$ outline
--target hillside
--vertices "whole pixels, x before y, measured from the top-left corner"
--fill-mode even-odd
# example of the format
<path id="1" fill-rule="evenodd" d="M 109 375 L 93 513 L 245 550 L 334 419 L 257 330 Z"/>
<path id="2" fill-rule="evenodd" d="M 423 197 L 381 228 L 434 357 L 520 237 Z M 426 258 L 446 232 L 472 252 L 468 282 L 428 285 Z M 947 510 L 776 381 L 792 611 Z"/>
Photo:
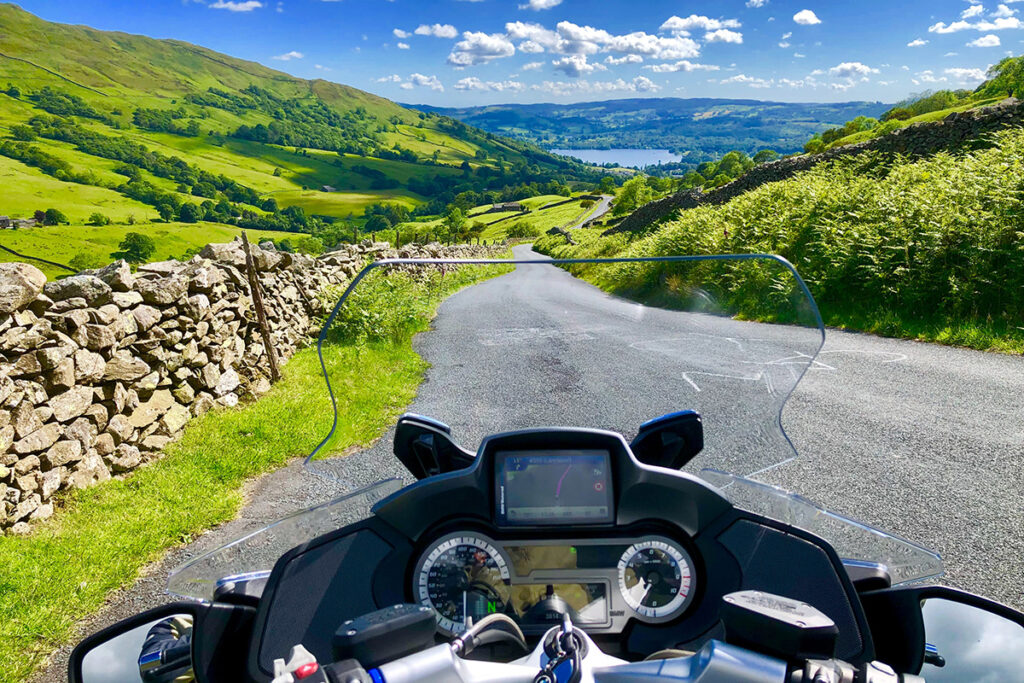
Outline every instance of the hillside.
<path id="1" fill-rule="evenodd" d="M 442 116 L 411 111 L 390 101 L 350 87 L 322 80 L 308 81 L 187 43 L 46 22 L 12 4 L 0 4 L 0 179 L 5 189 L 0 199 L 0 215 L 23 219 L 52 207 L 63 213 L 71 230 L 87 222 L 94 212 L 114 222 L 145 226 L 155 221 L 193 224 L 203 221 L 239 228 L 317 232 L 339 219 L 361 224 L 368 206 L 387 204 L 436 215 L 461 192 L 491 192 L 512 199 L 541 193 L 545 184 L 592 178 L 587 169 L 519 141 L 503 139 Z"/>
<path id="2" fill-rule="evenodd" d="M 574 148 L 591 149 L 628 148 L 669 149 L 684 156 L 684 162 L 697 163 L 717 158 L 732 150 L 743 151 L 751 155 L 766 147 L 785 154 L 800 151 L 810 136 L 859 115 L 878 116 L 890 107 L 881 103 L 861 102 L 833 103 L 788 103 L 702 98 L 645 98 L 602 101 L 574 104 L 511 104 L 464 108 L 441 108 L 410 104 L 416 109 L 447 115 L 492 133 L 520 138 L 550 149 Z"/>
<path id="3" fill-rule="evenodd" d="M 567 245 L 562 235 L 546 236 L 537 243 L 541 250 L 556 257 L 645 256 L 738 253 L 774 253 L 790 259 L 807 282 L 827 324 L 875 333 L 1015 353 L 1024 352 L 1024 313 L 1020 293 L 1024 288 L 1024 234 L 1019 227 L 1023 206 L 1019 189 L 1024 183 L 1024 129 L 1018 127 L 996 133 L 986 132 L 983 142 L 916 158 L 870 150 L 857 155 L 836 157 L 782 181 L 766 183 L 721 203 L 680 210 L 638 232 L 609 234 L 596 229 L 573 232 L 577 245 Z"/>

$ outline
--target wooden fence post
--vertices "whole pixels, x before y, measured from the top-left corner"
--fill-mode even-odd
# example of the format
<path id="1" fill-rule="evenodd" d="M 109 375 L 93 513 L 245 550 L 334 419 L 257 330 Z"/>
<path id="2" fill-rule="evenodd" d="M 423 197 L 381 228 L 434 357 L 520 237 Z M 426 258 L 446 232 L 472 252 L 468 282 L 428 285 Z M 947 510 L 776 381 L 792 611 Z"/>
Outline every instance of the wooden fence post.
<path id="1" fill-rule="evenodd" d="M 272 382 L 280 381 L 280 374 L 277 361 L 276 351 L 272 343 L 270 327 L 266 317 L 263 301 L 261 288 L 252 257 L 249 243 L 245 230 L 241 234 L 246 260 L 246 269 L 258 322 L 269 362 Z"/>

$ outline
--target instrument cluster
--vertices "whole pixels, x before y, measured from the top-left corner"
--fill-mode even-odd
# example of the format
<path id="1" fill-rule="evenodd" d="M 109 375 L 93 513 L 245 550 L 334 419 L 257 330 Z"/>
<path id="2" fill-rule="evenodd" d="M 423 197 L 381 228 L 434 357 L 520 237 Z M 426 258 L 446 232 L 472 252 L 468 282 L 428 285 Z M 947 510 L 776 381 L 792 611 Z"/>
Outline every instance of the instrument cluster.
<path id="1" fill-rule="evenodd" d="M 685 547 L 665 536 L 653 535 L 627 539 L 525 540 L 498 541 L 477 532 L 456 532 L 436 538 L 421 554 L 413 574 L 413 594 L 420 603 L 436 610 L 440 629 L 449 635 L 463 632 L 470 621 L 475 622 L 493 613 L 511 615 L 526 633 L 542 633 L 568 614 L 577 625 L 591 633 L 620 633 L 631 618 L 648 623 L 662 623 L 679 618 L 693 601 L 697 581 L 695 565 Z"/>

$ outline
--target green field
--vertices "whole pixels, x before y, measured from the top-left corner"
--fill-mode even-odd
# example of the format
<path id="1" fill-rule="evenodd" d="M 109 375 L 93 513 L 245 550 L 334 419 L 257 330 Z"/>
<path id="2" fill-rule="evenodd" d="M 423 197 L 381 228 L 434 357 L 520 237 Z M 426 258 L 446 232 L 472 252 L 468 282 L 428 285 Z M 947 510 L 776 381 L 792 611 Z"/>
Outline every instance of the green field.
<path id="1" fill-rule="evenodd" d="M 105 263 L 113 260 L 111 253 L 118 250 L 118 245 L 128 232 L 137 232 L 151 236 L 157 248 L 151 259 L 157 261 L 183 257 L 188 250 L 201 248 L 209 243 L 228 242 L 241 234 L 241 230 L 232 226 L 212 223 L 148 223 L 150 224 L 94 226 L 85 225 L 49 226 L 11 230 L 0 230 L 0 245 L 24 254 L 67 265 L 77 254 L 85 254 Z M 38 262 L 16 257 L 0 250 L 0 262 L 25 261 L 42 270 L 51 280 L 61 275 L 69 275 L 68 271 Z M 294 233 L 247 231 L 250 241 L 295 237 Z"/>

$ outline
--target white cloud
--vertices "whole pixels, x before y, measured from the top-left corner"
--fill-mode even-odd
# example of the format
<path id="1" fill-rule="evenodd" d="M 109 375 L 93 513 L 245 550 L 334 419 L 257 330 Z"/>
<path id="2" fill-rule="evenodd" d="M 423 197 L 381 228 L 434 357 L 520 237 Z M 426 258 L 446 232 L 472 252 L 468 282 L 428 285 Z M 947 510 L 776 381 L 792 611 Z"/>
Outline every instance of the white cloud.
<path id="1" fill-rule="evenodd" d="M 544 62 L 537 61 L 535 62 L 530 62 L 525 64 L 520 68 L 524 71 L 527 71 L 539 69 L 544 66 Z"/>
<path id="2" fill-rule="evenodd" d="M 528 9 L 536 11 L 539 11 L 553 8 L 561 4 L 562 0 L 529 0 L 527 3 L 519 5 L 519 9 Z"/>
<path id="3" fill-rule="evenodd" d="M 782 35 L 781 40 L 785 41 L 791 38 L 793 34 L 792 32 L 787 32 Z"/>
<path id="4" fill-rule="evenodd" d="M 763 7 L 768 4 L 769 0 L 747 0 L 746 5 L 749 8 L 759 8 Z"/>
<path id="5" fill-rule="evenodd" d="M 497 92 L 512 91 L 517 92 L 522 90 L 524 86 L 521 82 L 510 80 L 498 82 L 490 81 L 483 81 L 475 77 L 468 77 L 460 80 L 454 84 L 453 88 L 457 90 L 470 91 L 488 91 Z"/>
<path id="6" fill-rule="evenodd" d="M 974 17 L 980 15 L 984 13 L 984 9 L 983 5 L 979 4 L 972 4 L 961 13 L 961 18 L 965 19 Z"/>
<path id="7" fill-rule="evenodd" d="M 772 82 L 761 78 L 751 77 L 744 74 L 737 74 L 737 75 L 719 81 L 720 84 L 736 84 L 747 85 L 753 88 L 768 88 L 772 86 Z"/>
<path id="8" fill-rule="evenodd" d="M 778 47 L 785 49 L 791 47 L 791 43 L 784 41 L 778 43 Z"/>
<path id="9" fill-rule="evenodd" d="M 742 27 L 740 22 L 734 19 L 721 20 L 693 14 L 686 18 L 672 16 L 659 27 L 659 31 L 670 32 L 680 35 L 688 35 L 693 31 L 716 31 L 722 29 L 733 29 Z"/>
<path id="10" fill-rule="evenodd" d="M 295 59 L 301 59 L 304 57 L 303 53 L 294 50 L 284 54 L 272 57 L 272 59 L 283 61 L 289 61 Z"/>
<path id="11" fill-rule="evenodd" d="M 452 51 L 447 58 L 447 63 L 456 67 L 463 67 L 486 63 L 495 59 L 511 57 L 515 52 L 515 47 L 507 37 L 501 34 L 489 34 L 482 32 L 465 31 L 463 35 L 463 40 L 456 43 Z"/>
<path id="12" fill-rule="evenodd" d="M 640 76 L 628 81 L 618 79 L 611 81 L 590 81 L 586 80 L 562 81 L 546 81 L 532 86 L 532 90 L 547 92 L 557 96 L 565 96 L 583 93 L 596 94 L 615 92 L 657 92 L 662 88 L 646 77 Z"/>
<path id="13" fill-rule="evenodd" d="M 458 33 L 455 27 L 449 24 L 438 24 L 436 23 L 432 25 L 422 24 L 415 29 L 414 34 L 421 35 L 452 39 L 457 37 Z"/>
<path id="14" fill-rule="evenodd" d="M 822 23 L 821 21 L 812 10 L 805 9 L 796 13 L 793 17 L 794 22 L 801 25 L 814 25 Z"/>
<path id="15" fill-rule="evenodd" d="M 612 36 L 604 47 L 608 51 L 632 54 L 639 54 L 653 59 L 668 60 L 691 58 L 699 56 L 700 48 L 697 42 L 687 37 L 677 36 L 669 38 L 657 36 L 641 32 L 636 32 L 619 36 Z"/>
<path id="16" fill-rule="evenodd" d="M 403 80 L 401 76 L 397 74 L 390 74 L 392 75 L 382 77 L 377 79 L 376 78 L 376 82 L 383 83 L 399 83 Z"/>
<path id="17" fill-rule="evenodd" d="M 324 66 L 320 64 L 315 64 L 314 67 L 315 69 L 325 71 L 330 71 L 332 70 L 328 67 Z"/>
<path id="18" fill-rule="evenodd" d="M 995 18 L 1007 18 L 1017 14 L 1017 10 L 1010 9 L 1006 4 L 999 4 L 996 11 L 991 13 L 990 17 L 991 16 Z"/>
<path id="19" fill-rule="evenodd" d="M 560 71 L 571 77 L 578 77 L 592 73 L 595 71 L 606 71 L 608 68 L 600 64 L 596 64 L 588 63 L 586 55 L 569 55 L 560 59 L 552 61 L 552 65 L 556 71 Z"/>
<path id="20" fill-rule="evenodd" d="M 406 50 L 410 49 L 410 45 L 406 43 L 402 42 L 397 42 L 397 48 L 402 50 Z"/>
<path id="21" fill-rule="evenodd" d="M 645 60 L 642 56 L 634 54 L 627 54 L 618 58 L 609 55 L 604 61 L 607 64 L 614 66 L 625 64 L 632 64 L 641 63 Z"/>
<path id="22" fill-rule="evenodd" d="M 793 57 L 794 56 L 796 58 L 804 58 L 807 56 L 804 54 L 798 53 L 794 53 Z"/>
<path id="23" fill-rule="evenodd" d="M 242 1 L 222 0 L 217 1 L 207 6 L 212 9 L 224 9 L 233 12 L 248 12 L 264 6 L 264 4 L 258 0 L 246 0 Z"/>
<path id="24" fill-rule="evenodd" d="M 428 76 L 418 73 L 414 73 L 409 76 L 409 84 L 416 86 L 428 87 L 433 90 L 441 92 L 444 92 L 444 87 L 436 76 Z"/>
<path id="25" fill-rule="evenodd" d="M 918 38 L 908 43 L 906 47 L 921 47 L 928 44 L 930 41 Z"/>
<path id="26" fill-rule="evenodd" d="M 409 32 L 396 28 L 392 30 L 396 38 L 403 39 L 409 38 L 412 34 Z"/>
<path id="27" fill-rule="evenodd" d="M 986 77 L 985 70 L 978 68 L 948 68 L 943 71 L 957 81 L 967 83 L 984 81 Z"/>
<path id="28" fill-rule="evenodd" d="M 969 47 L 997 47 L 1001 45 L 1000 38 L 994 34 L 989 34 L 980 37 L 973 41 L 968 42 L 966 45 Z"/>
<path id="29" fill-rule="evenodd" d="M 917 74 L 915 79 L 912 79 L 915 85 L 922 83 L 935 83 L 946 82 L 948 79 L 944 77 L 936 76 L 932 70 L 925 70 Z"/>
<path id="30" fill-rule="evenodd" d="M 829 69 L 828 74 L 837 78 L 849 78 L 862 77 L 872 73 L 878 73 L 879 70 L 870 67 L 860 62 L 845 62 Z"/>
<path id="31" fill-rule="evenodd" d="M 956 52 L 948 52 L 943 55 L 945 57 L 953 57 L 958 56 L 958 53 Z"/>
<path id="32" fill-rule="evenodd" d="M 691 72 L 699 70 L 716 71 L 721 67 L 714 65 L 709 65 L 697 63 L 693 63 L 687 60 L 682 60 L 674 63 L 667 63 L 645 66 L 644 68 L 649 69 L 655 73 L 672 73 L 681 71 L 686 72 Z"/>
<path id="33" fill-rule="evenodd" d="M 739 44 L 743 43 L 743 37 L 742 33 L 733 31 L 726 29 L 719 29 L 705 34 L 704 39 L 707 43 L 721 42 Z"/>
<path id="34" fill-rule="evenodd" d="M 981 20 L 974 23 L 966 21 L 956 21 L 948 25 L 943 22 L 939 22 L 929 27 L 928 31 L 933 33 L 944 34 L 952 33 L 966 30 L 993 31 L 1024 28 L 1024 24 L 1016 17 L 997 17 L 995 21 Z"/>

